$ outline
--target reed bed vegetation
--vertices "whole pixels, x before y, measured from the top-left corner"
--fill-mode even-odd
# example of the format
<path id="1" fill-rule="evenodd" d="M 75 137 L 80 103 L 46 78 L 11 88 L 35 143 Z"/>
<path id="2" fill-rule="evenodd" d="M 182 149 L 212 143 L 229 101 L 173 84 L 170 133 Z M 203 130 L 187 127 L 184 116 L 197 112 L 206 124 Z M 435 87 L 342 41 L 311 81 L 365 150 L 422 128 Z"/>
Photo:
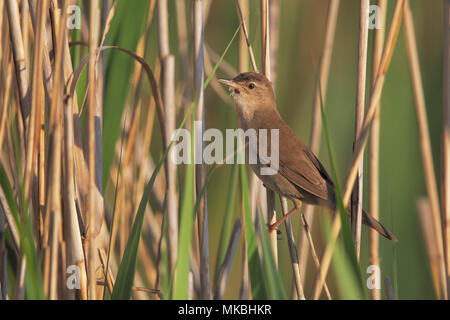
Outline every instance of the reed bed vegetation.
<path id="1" fill-rule="evenodd" d="M 233 1 L 205 0 L 0 0 L 0 300 L 213 299 L 449 299 L 450 290 L 450 1 L 237 0 Z M 273 82 L 280 113 L 303 141 L 307 142 L 336 182 L 337 212 L 307 205 L 284 222 L 278 233 L 266 227 L 290 211 L 291 202 L 266 188 L 246 164 L 225 164 L 241 147 L 214 165 L 197 161 L 211 142 L 202 139 L 207 128 L 234 129 L 237 124 L 232 100 L 217 80 L 249 71 L 260 72 Z M 399 242 L 393 244 L 361 225 L 363 208 L 397 235 Z M 190 135 L 187 164 L 178 165 L 172 160 L 182 133 L 184 128 Z M 349 217 L 344 208 L 353 208 Z"/>

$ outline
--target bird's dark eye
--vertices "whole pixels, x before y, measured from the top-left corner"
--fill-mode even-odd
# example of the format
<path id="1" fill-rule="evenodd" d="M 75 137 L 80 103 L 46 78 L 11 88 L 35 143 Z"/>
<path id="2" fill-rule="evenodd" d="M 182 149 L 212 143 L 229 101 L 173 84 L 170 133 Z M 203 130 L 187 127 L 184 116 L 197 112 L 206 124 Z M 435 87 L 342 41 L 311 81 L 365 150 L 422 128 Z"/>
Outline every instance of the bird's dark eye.
<path id="1" fill-rule="evenodd" d="M 252 90 L 255 88 L 255 84 L 254 83 L 250 83 L 248 87 L 251 91 Z"/>

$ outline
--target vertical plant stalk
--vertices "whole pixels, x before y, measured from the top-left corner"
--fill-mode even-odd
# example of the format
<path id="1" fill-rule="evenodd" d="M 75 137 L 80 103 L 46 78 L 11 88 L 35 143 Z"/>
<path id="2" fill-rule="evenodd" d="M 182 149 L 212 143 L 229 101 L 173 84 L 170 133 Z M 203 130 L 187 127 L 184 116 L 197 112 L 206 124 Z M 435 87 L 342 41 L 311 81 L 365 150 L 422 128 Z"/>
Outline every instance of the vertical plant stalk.
<path id="1" fill-rule="evenodd" d="M 27 76 L 27 64 L 26 60 L 22 34 L 20 23 L 21 20 L 19 15 L 18 0 L 6 0 L 6 5 L 8 20 L 9 20 L 10 34 L 13 52 L 14 62 L 16 70 L 16 78 L 20 96 L 22 119 L 26 125 L 30 110 L 30 99 L 29 84 Z"/>
<path id="2" fill-rule="evenodd" d="M 443 83 L 443 91 L 444 95 L 443 100 L 443 109 L 444 121 L 443 125 L 442 150 L 442 207 L 444 215 L 444 227 L 446 268 L 447 284 L 447 296 L 450 296 L 450 88 L 450 8 L 450 0 L 445 0 L 444 9 L 444 67 L 443 74 L 444 78 Z"/>
<path id="3" fill-rule="evenodd" d="M 270 55 L 271 79 L 273 83 L 277 83 L 277 62 L 279 42 L 280 17 L 280 0 L 270 0 L 269 3 L 269 20 L 270 40 L 269 38 L 270 44 Z"/>
<path id="4" fill-rule="evenodd" d="M 293 233 L 290 218 L 287 218 L 285 221 L 286 234 L 288 242 L 289 250 L 294 277 L 295 287 L 298 299 L 301 300 L 305 300 L 305 298 L 302 283 L 299 266 L 299 262 Z M 284 217 L 289 211 L 288 204 L 286 198 L 280 196 L 280 200 L 282 205 L 282 211 Z"/>
<path id="5" fill-rule="evenodd" d="M 319 154 L 322 127 L 321 106 L 321 95 L 323 95 L 323 101 L 325 101 L 327 91 L 330 67 L 334 44 L 337 22 L 339 10 L 340 0 L 330 0 L 327 17 L 325 37 L 322 53 L 319 66 L 319 76 L 320 86 L 318 82 L 315 89 L 313 109 L 312 123 L 310 141 L 310 147 L 314 154 Z M 308 258 L 308 253 L 309 243 L 306 233 L 302 233 L 299 250 L 301 278 L 305 280 L 306 269 Z M 311 205 L 305 205 L 304 212 L 305 218 L 309 225 L 313 225 L 314 211 L 315 207 Z"/>
<path id="6" fill-rule="evenodd" d="M 166 118 L 165 116 L 166 141 L 167 143 L 166 148 L 168 148 L 176 127 L 175 86 L 175 60 L 174 56 L 170 54 L 168 17 L 167 0 L 158 0 L 158 18 L 159 50 L 160 59 L 162 67 L 161 72 L 162 95 Z M 169 256 L 169 271 L 171 275 L 174 271 L 177 258 L 178 244 L 178 197 L 176 187 L 176 179 L 177 169 L 176 165 L 168 156 L 166 161 L 166 193 L 167 223 L 168 248 Z"/>
<path id="7" fill-rule="evenodd" d="M 24 175 L 24 181 L 25 199 L 28 199 L 30 191 L 31 182 L 34 177 L 35 171 L 35 162 L 37 154 L 37 151 L 35 147 L 39 141 L 37 138 L 39 130 L 38 126 L 40 113 L 39 108 L 43 101 L 44 103 L 42 82 L 43 78 L 43 58 L 44 46 L 43 48 L 45 30 L 45 26 L 47 18 L 48 6 L 48 0 L 44 0 L 39 2 L 38 6 L 39 10 L 38 20 L 35 36 L 36 38 L 34 51 L 33 64 L 34 71 L 33 74 L 31 90 L 31 112 L 30 119 L 27 131 L 27 146 L 26 163 Z M 27 1 L 23 1 L 24 4 Z"/>
<path id="8" fill-rule="evenodd" d="M 270 33 L 269 20 L 269 7 L 268 0 L 260 0 L 261 28 L 261 50 L 262 72 L 269 80 L 271 79 L 270 48 L 270 38 L 269 31 Z M 267 206 L 267 214 L 268 224 L 270 225 L 274 224 L 277 220 L 276 214 L 275 193 L 271 190 L 266 188 Z M 275 229 L 268 233 L 270 238 L 276 266 L 278 266 L 278 247 L 277 232 Z"/>
<path id="9" fill-rule="evenodd" d="M 261 46 L 262 54 L 261 58 L 262 64 L 262 71 L 267 78 L 271 80 L 271 71 L 270 38 L 270 32 L 269 9 L 269 0 L 260 0 L 261 20 Z"/>
<path id="10" fill-rule="evenodd" d="M 357 86 L 355 117 L 355 144 L 358 139 L 363 123 L 364 117 L 365 95 L 367 72 L 368 35 L 368 17 L 370 1 L 368 0 L 362 0 L 360 3 L 359 39 L 358 57 Z M 359 163 L 358 176 L 353 191 L 351 203 L 351 225 L 356 251 L 356 255 L 359 262 L 360 250 L 362 215 L 363 189 L 363 156 Z"/>
<path id="11" fill-rule="evenodd" d="M 60 251 L 60 238 L 62 223 L 61 189 L 62 173 L 61 155 L 62 157 L 63 119 L 62 109 L 63 103 L 63 81 L 64 43 L 66 40 L 66 31 L 65 18 L 66 1 L 64 1 L 63 10 L 56 9 L 53 11 L 54 15 L 54 21 L 55 35 L 53 45 L 55 56 L 55 86 L 52 95 L 49 124 L 49 138 L 50 142 L 48 150 L 48 157 L 49 161 L 48 170 L 49 174 L 47 184 L 47 188 L 46 219 L 49 223 L 44 230 L 50 234 L 45 239 L 49 238 L 49 242 L 44 242 L 45 247 L 50 250 L 50 256 L 45 265 L 45 270 L 48 270 L 48 295 L 50 299 L 55 300 L 58 298 L 57 285 L 57 280 L 64 282 L 64 277 L 59 280 L 58 273 L 58 267 L 61 262 L 59 251 Z"/>
<path id="12" fill-rule="evenodd" d="M 247 242 L 245 238 L 247 236 L 244 229 L 243 235 L 242 252 L 242 272 L 241 285 L 239 295 L 239 300 L 245 300 L 250 299 L 250 280 L 248 264 Z M 248 71 L 249 65 L 249 52 L 247 44 L 247 38 L 243 28 L 241 27 L 240 33 L 239 46 L 239 72 L 242 73 Z M 241 13 L 240 18 L 245 21 L 240 26 L 248 22 L 249 0 L 240 0 L 236 5 L 240 6 Z M 254 181 L 255 177 L 252 175 L 252 182 Z M 242 221 L 244 221 L 243 213 L 242 215 Z"/>
<path id="13" fill-rule="evenodd" d="M 239 18 L 242 30 L 245 36 L 245 38 L 250 57 L 251 62 L 252 66 L 254 72 L 258 72 L 258 70 L 252 47 L 250 42 L 246 24 L 246 22 L 239 0 L 235 0 L 236 5 Z"/>
<path id="14" fill-rule="evenodd" d="M 403 14 L 405 0 L 399 0 L 396 3 L 392 19 L 383 53 L 381 62 L 376 81 L 372 91 L 369 105 L 360 135 L 356 144 L 351 167 L 347 176 L 346 182 L 343 195 L 343 199 L 344 208 L 348 205 L 357 175 L 358 165 L 366 146 L 374 115 L 380 100 L 386 73 L 390 63 L 398 36 Z M 333 220 L 330 235 L 330 239 L 323 253 L 319 270 L 314 281 L 313 286 L 312 295 L 313 299 L 318 299 L 322 290 L 331 261 L 337 238 L 340 232 L 342 225 L 340 214 L 336 210 Z"/>
<path id="15" fill-rule="evenodd" d="M 302 221 L 304 232 L 306 235 L 311 250 L 311 254 L 315 265 L 317 270 L 321 269 L 320 268 L 320 262 L 316 252 L 311 233 L 309 225 L 303 213 L 302 215 Z M 332 298 L 327 285 L 325 281 L 324 283 L 324 291 L 326 296 L 328 300 L 332 300 Z"/>
<path id="16" fill-rule="evenodd" d="M 196 189 L 197 195 L 201 195 L 203 199 L 200 202 L 198 214 L 198 225 L 200 249 L 200 263 L 201 299 L 211 299 L 210 286 L 209 246 L 208 225 L 207 194 L 206 189 L 202 196 L 201 194 L 206 182 L 206 167 L 201 159 L 203 154 L 204 146 L 203 140 L 197 137 L 202 137 L 205 129 L 204 94 L 204 24 L 203 15 L 204 5 L 203 0 L 194 0 L 194 44 L 195 66 L 195 72 L 196 112 L 197 127 L 192 130 L 196 130 L 195 134 L 197 141 L 195 145 L 195 149 L 196 163 L 199 162 L 196 166 Z"/>
<path id="17" fill-rule="evenodd" d="M 433 224 L 432 219 L 432 215 L 431 206 L 428 198 L 419 198 L 416 203 L 420 220 L 420 224 L 425 242 L 431 276 L 436 296 L 439 299 L 441 299 L 440 281 L 439 270 L 439 256 L 436 231 Z"/>
<path id="18" fill-rule="evenodd" d="M 97 285 L 96 281 L 97 261 L 97 241 L 95 232 L 96 226 L 96 209 L 95 202 L 96 176 L 96 135 L 95 130 L 96 126 L 95 121 L 96 107 L 96 51 L 99 32 L 100 12 L 97 0 L 90 1 L 89 12 L 89 24 L 90 28 L 89 39 L 89 56 L 88 79 L 89 92 L 87 120 L 88 130 L 88 152 L 89 178 L 88 209 L 89 229 L 87 230 L 89 237 L 87 254 L 88 258 L 88 296 L 90 300 L 96 300 L 96 289 Z"/>
<path id="19" fill-rule="evenodd" d="M 189 55 L 188 51 L 189 47 L 188 42 L 188 30 L 186 18 L 186 6 L 185 1 L 176 1 L 177 28 L 178 36 L 178 47 L 182 70 L 184 70 L 183 75 L 183 88 L 184 86 L 183 94 L 183 98 L 187 101 L 191 100 L 191 95 L 190 91 L 189 84 L 192 78 L 192 70 L 189 63 Z"/>
<path id="20" fill-rule="evenodd" d="M 395 300 L 395 296 L 393 288 L 390 280 L 389 277 L 386 277 L 385 280 L 385 289 L 387 300 Z"/>
<path id="21" fill-rule="evenodd" d="M 413 17 L 408 0 L 406 0 L 404 14 L 405 25 L 404 24 L 407 49 L 410 67 L 412 84 L 419 128 L 420 138 L 420 144 L 428 196 L 431 205 L 432 219 L 437 238 L 437 247 L 439 255 L 439 270 L 441 298 L 447 300 L 447 286 L 446 271 L 443 245 L 442 228 L 438 191 L 435 175 L 429 131 L 426 109 L 426 105 L 420 68 L 416 38 L 415 34 Z"/>
<path id="22" fill-rule="evenodd" d="M 379 155 L 380 133 L 380 112 L 381 106 L 378 106 L 374 116 L 370 138 L 369 157 L 370 157 L 369 172 L 369 187 L 370 191 L 369 196 L 370 208 L 369 213 L 377 220 L 379 220 Z M 386 18 L 387 2 L 386 0 L 379 0 L 378 2 L 379 12 L 377 30 L 375 31 L 372 68 L 372 85 L 375 84 L 379 66 L 381 61 L 385 35 L 385 30 L 384 32 Z M 379 235 L 377 231 L 373 230 L 369 230 L 369 264 L 378 266 L 380 265 L 379 250 Z M 381 300 L 381 290 L 373 288 L 375 289 L 369 291 L 373 300 Z"/>

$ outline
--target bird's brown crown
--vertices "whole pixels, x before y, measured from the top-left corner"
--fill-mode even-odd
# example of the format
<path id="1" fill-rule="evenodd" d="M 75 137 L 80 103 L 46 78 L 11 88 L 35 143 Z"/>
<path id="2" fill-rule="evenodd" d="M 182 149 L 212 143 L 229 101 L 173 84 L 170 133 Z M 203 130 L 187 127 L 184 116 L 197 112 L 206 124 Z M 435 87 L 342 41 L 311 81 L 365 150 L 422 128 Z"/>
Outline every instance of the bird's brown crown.
<path id="1" fill-rule="evenodd" d="M 249 84 L 253 82 L 256 84 L 259 84 L 264 86 L 270 88 L 272 87 L 272 83 L 263 75 L 259 73 L 253 72 L 245 72 L 247 73 L 242 73 L 235 77 L 232 81 L 238 84 Z"/>

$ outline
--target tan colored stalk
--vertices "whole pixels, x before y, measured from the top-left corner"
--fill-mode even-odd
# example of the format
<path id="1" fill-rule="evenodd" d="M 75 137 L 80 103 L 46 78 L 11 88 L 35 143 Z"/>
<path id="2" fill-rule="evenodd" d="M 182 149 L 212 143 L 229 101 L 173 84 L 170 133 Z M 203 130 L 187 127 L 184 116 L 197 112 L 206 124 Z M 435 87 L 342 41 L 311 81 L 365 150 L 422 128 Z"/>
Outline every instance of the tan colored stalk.
<path id="1" fill-rule="evenodd" d="M 49 131 L 49 138 L 51 142 L 48 152 L 49 160 L 48 170 L 52 173 L 47 182 L 47 201 L 46 220 L 52 223 L 46 230 L 50 233 L 48 243 L 44 243 L 50 250 L 48 273 L 48 295 L 50 299 L 55 300 L 58 298 L 57 287 L 58 275 L 57 271 L 60 263 L 59 246 L 61 230 L 62 217 L 61 194 L 62 169 L 61 165 L 62 147 L 61 141 L 63 136 L 62 125 L 63 116 L 61 111 L 63 103 L 63 86 L 61 85 L 63 77 L 64 45 L 66 34 L 64 21 L 65 3 L 62 10 L 54 10 L 56 34 L 54 41 L 55 61 L 55 76 L 54 74 L 55 86 L 52 95 L 52 103 L 50 108 Z"/>
<path id="2" fill-rule="evenodd" d="M 316 269 L 317 270 L 321 269 L 320 268 L 320 262 L 316 252 L 311 233 L 309 225 L 303 213 L 301 217 L 302 219 L 303 229 L 310 247 L 311 253 Z M 324 285 L 324 291 L 326 296 L 328 300 L 332 300 L 332 298 L 325 280 Z"/>
<path id="3" fill-rule="evenodd" d="M 269 48 L 270 54 L 271 79 L 273 83 L 277 83 L 277 62 L 279 42 L 280 17 L 280 0 L 270 0 L 269 3 L 269 20 L 270 38 L 269 40 L 270 44 Z"/>
<path id="4" fill-rule="evenodd" d="M 377 220 L 379 220 L 379 161 L 380 117 L 380 107 L 379 105 L 374 115 L 370 139 L 369 158 L 370 156 L 369 173 L 370 176 L 369 181 L 370 185 L 369 186 L 370 192 L 369 196 L 370 204 L 370 214 Z M 381 61 L 385 35 L 385 28 L 387 4 L 387 0 L 378 0 L 379 12 L 377 29 L 375 32 L 372 69 L 372 85 L 375 84 L 378 68 Z M 379 236 L 378 232 L 374 230 L 369 230 L 369 251 L 370 253 L 369 264 L 380 266 L 379 249 Z M 375 288 L 370 291 L 371 297 L 374 300 L 380 300 L 381 296 L 381 291 Z"/>
<path id="5" fill-rule="evenodd" d="M 367 71 L 368 36 L 369 16 L 368 17 L 370 1 L 368 0 L 362 0 L 360 4 L 359 41 L 358 56 L 357 89 L 355 115 L 355 142 L 357 141 L 361 130 L 364 118 L 365 94 Z M 356 252 L 357 259 L 359 262 L 360 250 L 362 214 L 363 190 L 363 158 L 362 156 L 359 163 L 358 176 L 353 191 L 351 203 L 351 225 Z"/>
<path id="6" fill-rule="evenodd" d="M 269 11 L 269 7 L 268 0 L 260 0 L 261 30 L 261 50 L 262 72 L 269 80 L 271 79 L 270 48 L 270 36 Z M 267 221 L 269 225 L 274 224 L 277 220 L 276 212 L 275 193 L 271 190 L 266 188 L 267 208 Z M 278 267 L 278 248 L 277 231 L 273 229 L 269 234 L 270 239 L 274 256 L 275 263 Z M 265 190 L 262 187 L 261 190 Z"/>
<path id="7" fill-rule="evenodd" d="M 301 277 L 300 274 L 298 257 L 291 223 L 290 218 L 287 218 L 285 221 L 286 234 L 288 242 L 289 250 L 294 277 L 295 287 L 298 300 L 305 300 Z M 282 212 L 284 217 L 289 211 L 288 204 L 286 198 L 280 196 L 280 200 L 282 205 Z"/>
<path id="8" fill-rule="evenodd" d="M 441 298 L 447 299 L 447 283 L 442 231 L 441 213 L 440 209 L 438 191 L 435 174 L 429 131 L 426 109 L 426 105 L 420 68 L 416 38 L 415 34 L 413 17 L 408 0 L 406 0 L 404 15 L 405 25 L 404 23 L 406 41 L 412 80 L 413 90 L 420 136 L 420 143 L 424 172 L 428 195 L 430 202 L 432 211 L 432 219 L 436 233 L 437 239 L 436 243 L 439 254 L 439 270 Z"/>
<path id="9" fill-rule="evenodd" d="M 188 30 L 186 18 L 186 8 L 185 1 L 175 1 L 176 9 L 177 22 L 178 42 L 178 47 L 180 59 L 181 69 L 184 71 L 182 76 L 183 80 L 182 87 L 183 85 L 183 97 L 186 101 L 190 101 L 190 91 L 189 84 L 192 78 L 192 72 L 191 67 L 189 63 L 189 55 L 188 51 L 189 47 L 188 42 Z"/>
<path id="10" fill-rule="evenodd" d="M 7 106 L 9 105 L 9 93 L 11 88 L 12 78 L 12 70 L 11 63 L 7 63 L 11 60 L 9 59 L 5 59 L 6 62 L 5 65 L 6 66 L 4 72 L 6 72 L 6 77 L 0 86 L 0 90 L 3 89 L 3 95 L 1 98 L 0 122 L 0 150 L 3 146 L 7 125 L 8 115 L 8 110 Z"/>
<path id="11" fill-rule="evenodd" d="M 35 174 L 35 170 L 34 166 L 36 161 L 37 151 L 35 147 L 38 143 L 39 121 L 40 114 L 38 106 L 44 102 L 44 94 L 42 85 L 43 73 L 43 59 L 44 47 L 43 47 L 48 8 L 48 0 L 43 0 L 38 3 L 38 18 L 37 25 L 35 29 L 35 41 L 33 63 L 34 70 L 33 74 L 31 90 L 31 113 L 27 133 L 27 144 L 26 165 L 24 175 L 25 176 L 24 181 L 25 198 L 28 199 L 30 191 L 31 182 Z M 27 1 L 23 1 L 24 4 Z"/>
<path id="12" fill-rule="evenodd" d="M 250 281 L 248 263 L 248 259 L 245 228 L 243 233 L 242 251 L 241 249 L 242 255 L 241 265 L 242 267 L 242 275 L 240 285 L 239 299 L 244 300 L 250 299 L 251 292 L 250 287 Z M 244 31 L 242 26 L 240 32 L 239 47 L 238 51 L 239 55 L 238 62 L 239 60 L 239 72 L 247 72 L 249 67 L 249 51 L 247 45 L 247 39 Z M 243 23 L 247 24 L 248 22 L 249 0 L 240 0 L 239 3 L 241 10 L 241 19 L 245 20 L 241 25 L 241 27 Z M 241 208 L 241 218 L 244 222 L 244 215 L 243 208 Z M 214 58 L 219 59 L 219 55 L 216 54 L 216 58 L 215 56 L 210 54 Z M 235 71 L 231 77 L 235 76 L 236 72 Z M 252 206 L 254 202 L 252 199 Z"/>
<path id="13" fill-rule="evenodd" d="M 436 233 L 432 220 L 432 211 L 430 202 L 428 198 L 419 198 L 416 203 L 420 220 L 420 224 L 424 238 L 427 253 L 431 276 L 435 293 L 438 299 L 442 299 L 442 292 L 440 288 L 440 279 L 439 270 L 440 260 L 437 242 L 438 241 Z"/>
<path id="14" fill-rule="evenodd" d="M 246 44 L 249 52 L 252 65 L 253 69 L 254 72 L 258 72 L 258 67 L 257 69 L 256 61 L 254 56 L 252 47 L 250 42 L 246 24 L 246 20 L 243 14 L 243 12 L 239 0 L 235 1 L 241 26 L 243 32 L 245 36 Z"/>
<path id="15" fill-rule="evenodd" d="M 446 264 L 447 288 L 448 293 L 447 296 L 450 296 L 450 89 L 449 91 L 450 85 L 450 0 L 445 0 L 444 15 L 444 64 L 443 73 L 444 77 L 443 82 L 443 91 L 444 95 L 443 100 L 443 113 L 444 117 L 442 140 L 442 192 L 442 208 L 444 215 L 444 237 Z"/>
<path id="16" fill-rule="evenodd" d="M 30 112 L 30 101 L 29 84 L 27 76 L 27 64 L 26 55 L 24 47 L 20 22 L 21 21 L 19 13 L 18 2 L 15 0 L 5 0 L 6 4 L 7 14 L 9 22 L 15 68 L 16 68 L 16 78 L 18 83 L 18 87 L 20 95 L 20 99 L 22 116 L 22 120 L 26 123 Z"/>
<path id="17" fill-rule="evenodd" d="M 162 65 L 161 74 L 162 94 L 165 111 L 166 147 L 168 148 L 176 127 L 175 84 L 175 60 L 174 56 L 170 54 L 169 37 L 169 29 L 167 0 L 159 0 L 158 5 L 159 57 Z M 167 157 L 165 165 L 167 179 L 166 184 L 166 199 L 165 197 L 167 212 L 167 230 L 169 261 L 169 271 L 171 275 L 174 270 L 177 258 L 178 246 L 178 198 L 176 185 L 177 179 L 177 167 L 170 157 Z"/>
<path id="18" fill-rule="evenodd" d="M 343 195 L 344 208 L 348 205 L 353 187 L 356 180 L 359 161 L 361 160 L 367 141 L 368 135 L 370 131 L 374 115 L 380 100 L 386 73 L 390 63 L 401 24 L 405 1 L 399 0 L 396 3 L 392 20 L 382 57 L 376 81 L 372 91 L 369 105 L 361 131 L 357 142 L 355 145 L 355 151 L 353 156 L 351 168 L 347 177 Z M 332 224 L 329 241 L 322 256 L 320 267 L 313 284 L 313 299 L 318 299 L 324 283 L 330 264 L 337 238 L 341 228 L 341 220 L 339 212 L 335 212 Z"/>
<path id="19" fill-rule="evenodd" d="M 203 0 L 194 0 L 194 46 L 195 68 L 195 84 L 196 118 L 197 123 L 200 123 L 199 128 L 192 128 L 195 132 L 196 136 L 203 135 L 205 128 L 204 91 L 204 24 L 203 15 L 204 5 Z M 198 214 L 198 230 L 200 249 L 200 265 L 201 299 L 211 299 L 210 286 L 209 245 L 208 232 L 208 219 L 207 194 L 205 191 L 203 198 L 200 202 Z M 199 195 L 206 182 L 206 167 L 204 163 L 196 165 L 196 191 Z M 203 158 L 204 143 L 202 139 L 201 143 L 196 143 L 195 148 L 195 152 L 197 161 Z"/>
<path id="20" fill-rule="evenodd" d="M 322 126 L 321 103 L 321 94 L 323 97 L 323 101 L 325 101 L 328 85 L 329 72 L 334 44 L 337 20 L 339 11 L 340 0 L 330 0 L 327 17 L 325 37 L 323 48 L 319 65 L 319 83 L 316 84 L 313 106 L 313 111 L 311 132 L 310 141 L 310 148 L 315 154 L 319 154 Z M 306 233 L 302 233 L 299 251 L 300 263 L 300 270 L 302 279 L 305 279 L 306 269 L 308 258 L 308 251 L 309 243 Z M 305 219 L 311 225 L 313 224 L 314 212 L 314 206 L 309 205 L 305 205 L 304 212 Z"/>
<path id="21" fill-rule="evenodd" d="M 89 38 L 89 65 L 88 72 L 89 98 L 87 119 L 88 135 L 88 159 L 89 175 L 88 209 L 87 219 L 89 220 L 89 229 L 87 230 L 89 237 L 87 252 L 88 259 L 88 296 L 90 300 L 95 300 L 96 296 L 97 246 L 97 241 L 95 231 L 97 221 L 96 216 L 95 196 L 96 182 L 96 129 L 95 118 L 97 106 L 96 105 L 96 51 L 99 32 L 99 5 L 97 0 L 90 1 L 89 12 L 89 25 L 90 29 Z"/>

